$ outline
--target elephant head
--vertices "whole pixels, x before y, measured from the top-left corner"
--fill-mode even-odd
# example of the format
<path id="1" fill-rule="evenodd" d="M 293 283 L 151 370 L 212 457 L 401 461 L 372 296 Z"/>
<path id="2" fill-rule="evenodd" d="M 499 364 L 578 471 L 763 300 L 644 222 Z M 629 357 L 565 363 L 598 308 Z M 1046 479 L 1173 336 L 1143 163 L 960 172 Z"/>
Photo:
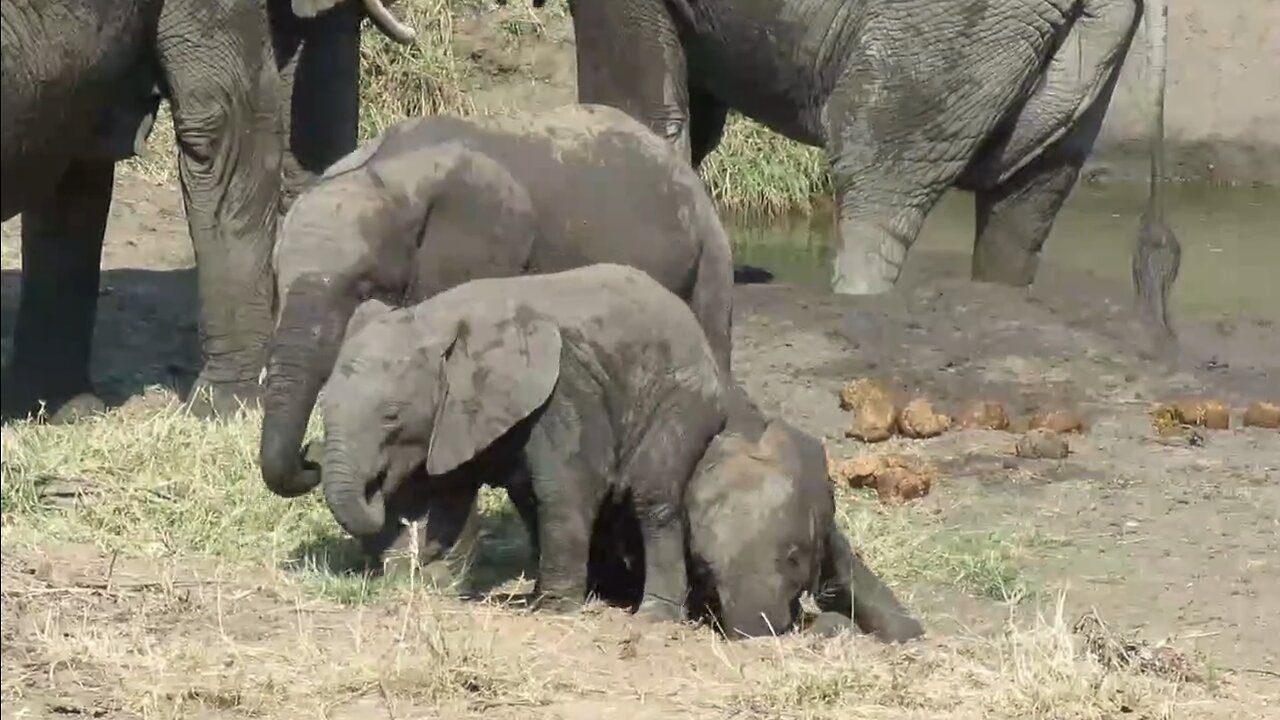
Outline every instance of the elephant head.
<path id="1" fill-rule="evenodd" d="M 706 607 L 727 634 L 748 637 L 784 633 L 800 619 L 800 596 L 807 591 L 813 594 L 821 610 L 854 619 L 861 628 L 887 641 L 901 641 L 919 636 L 923 632 L 884 584 L 855 555 L 834 523 L 834 498 L 825 474 L 825 457 L 821 443 L 783 421 L 772 420 L 754 442 L 734 432 L 723 433 L 712 442 L 697 469 L 686 494 L 690 548 L 695 574 L 693 607 Z"/>
<path id="2" fill-rule="evenodd" d="M 493 160 L 455 144 L 417 147 L 413 120 L 364 145 L 329 167 L 320 181 L 297 198 L 283 220 L 274 257 L 278 317 L 267 361 L 259 464 L 265 484 L 278 496 L 293 497 L 309 491 L 319 483 L 318 466 L 299 456 L 309 416 L 330 373 L 355 306 L 371 298 L 399 307 L 479 276 L 517 275 L 526 264 L 533 242 L 531 201 L 523 187 Z"/>
<path id="3" fill-rule="evenodd" d="M 298 454 L 314 402 L 333 364 L 353 311 L 359 302 L 370 297 L 393 301 L 403 296 L 410 282 L 415 240 L 408 214 L 391 212 L 392 199 L 366 179 L 352 173 L 335 185 L 323 184 L 299 197 L 284 218 L 273 260 L 277 292 L 277 318 L 266 366 L 263 425 L 260 450 L 260 465 L 264 481 L 274 494 L 287 497 L 303 494 L 319 484 L 318 467 L 302 462 Z M 397 232 L 370 233 L 369 227 L 374 220 Z"/>
<path id="4" fill-rule="evenodd" d="M 433 300 L 415 308 L 393 309 L 375 300 L 362 304 L 355 313 L 324 396 L 325 440 L 323 488 L 327 503 L 340 525 L 354 536 L 365 537 L 381 532 L 386 518 L 385 500 L 408 476 L 421 469 L 428 477 L 444 475 L 468 462 L 545 404 L 559 379 L 561 336 L 556 323 L 525 309 L 498 323 L 479 322 L 465 313 L 454 313 Z"/>
<path id="5" fill-rule="evenodd" d="M 364 11 L 379 30 L 394 41 L 401 44 L 410 44 L 416 39 L 416 32 L 395 18 L 380 0 L 362 0 Z M 311 18 L 334 8 L 345 0 L 292 0 L 292 7 L 294 14 L 301 18 Z"/>

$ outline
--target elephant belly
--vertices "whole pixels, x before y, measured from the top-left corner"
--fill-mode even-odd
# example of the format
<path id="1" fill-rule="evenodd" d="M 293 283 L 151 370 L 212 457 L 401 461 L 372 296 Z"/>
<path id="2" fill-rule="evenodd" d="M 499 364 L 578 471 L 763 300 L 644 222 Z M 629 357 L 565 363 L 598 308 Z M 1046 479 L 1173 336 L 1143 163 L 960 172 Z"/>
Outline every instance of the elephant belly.
<path id="1" fill-rule="evenodd" d="M 156 2 L 114 2 L 110 0 L 67 0 L 38 4 L 16 0 L 5 3 L 0 44 L 3 50 L 3 170 L 4 214 L 6 219 L 50 190 L 70 161 L 89 149 L 107 106 L 131 63 L 143 52 L 147 27 L 153 25 L 160 5 Z"/>
<path id="2" fill-rule="evenodd" d="M 691 79 L 726 105 L 796 141 L 821 146 L 826 140 L 821 111 L 844 65 L 856 31 L 853 22 L 858 4 L 807 0 L 786 2 L 738 2 L 731 8 L 716 7 L 705 11 L 713 16 L 706 22 L 715 32 L 702 33 L 687 44 Z"/>

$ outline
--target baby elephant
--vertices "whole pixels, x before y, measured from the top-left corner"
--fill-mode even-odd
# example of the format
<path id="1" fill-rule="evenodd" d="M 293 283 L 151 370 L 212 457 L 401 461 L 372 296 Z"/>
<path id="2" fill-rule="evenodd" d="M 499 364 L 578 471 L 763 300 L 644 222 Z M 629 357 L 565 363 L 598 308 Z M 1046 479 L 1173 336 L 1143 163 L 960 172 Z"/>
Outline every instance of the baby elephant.
<path id="1" fill-rule="evenodd" d="M 364 303 L 353 317 L 322 399 L 325 432 L 322 488 L 336 520 L 355 537 L 376 536 L 399 517 L 417 520 L 415 503 L 438 492 L 460 500 L 452 504 L 457 517 L 470 513 L 481 483 L 505 487 L 515 483 L 530 487 L 539 556 L 537 593 L 559 605 L 575 606 L 585 599 L 591 532 L 602 504 L 624 498 L 636 507 L 645 561 L 642 613 L 659 619 L 680 619 L 687 590 L 684 525 L 679 511 L 684 488 L 708 442 L 724 426 L 724 374 L 689 306 L 642 271 L 621 265 L 601 264 L 557 273 L 470 281 L 409 308 L 393 309 L 375 300 Z"/>
<path id="2" fill-rule="evenodd" d="M 811 592 L 822 612 L 815 630 L 838 630 L 852 618 L 860 629 L 888 642 L 906 641 L 924 634 L 921 625 L 909 615 L 890 589 L 854 553 L 835 522 L 833 492 L 827 477 L 824 451 L 820 441 L 780 419 L 766 419 L 741 388 L 735 385 L 727 395 L 728 425 L 708 446 L 684 494 L 689 536 L 690 610 L 693 617 L 713 621 L 730 637 L 779 634 L 793 628 L 801 618 L 800 597 L 806 591 Z M 623 522 L 615 522 L 599 531 L 612 534 L 606 539 L 597 537 L 592 571 L 593 589 L 605 599 L 626 602 L 641 570 L 636 556 L 643 553 Z"/>
<path id="3" fill-rule="evenodd" d="M 259 452 L 263 480 L 273 493 L 290 498 L 308 492 L 320 481 L 315 460 L 302 446 L 309 416 L 329 375 L 353 310 L 367 298 L 395 306 L 410 306 L 469 280 L 561 271 L 597 263 L 615 263 L 638 268 L 689 304 L 723 369 L 729 368 L 733 272 L 729 239 L 699 175 L 666 143 L 621 110 L 605 106 L 569 105 L 547 111 L 468 118 L 438 116 L 402 121 L 331 166 L 319 181 L 297 199 L 283 222 L 274 258 L 278 315 L 265 375 L 264 413 Z"/>

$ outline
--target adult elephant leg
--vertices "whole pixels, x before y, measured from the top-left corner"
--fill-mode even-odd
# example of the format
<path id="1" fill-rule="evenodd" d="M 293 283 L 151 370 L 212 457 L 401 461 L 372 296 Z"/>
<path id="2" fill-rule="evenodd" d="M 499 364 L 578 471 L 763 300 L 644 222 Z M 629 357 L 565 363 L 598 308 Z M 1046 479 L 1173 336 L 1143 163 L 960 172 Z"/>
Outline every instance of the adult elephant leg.
<path id="1" fill-rule="evenodd" d="M 276 77 L 264 3 L 216 0 L 208 3 L 187 2 L 165 10 L 158 33 L 159 57 L 170 91 L 184 201 L 197 262 L 204 364 L 193 393 L 192 409 L 200 415 L 233 413 L 241 402 L 256 402 L 259 392 L 258 379 L 272 325 L 272 290 L 270 260 L 276 227 L 280 184 L 280 145 Z"/>
<path id="2" fill-rule="evenodd" d="M 691 158 L 686 60 L 677 31 L 663 0 L 639 0 L 620 2 L 575 1 L 571 5 L 577 60 L 578 102 L 609 105 L 618 108 L 649 126 L 652 131 L 671 142 L 685 159 Z"/>
<path id="3" fill-rule="evenodd" d="M 360 9 L 355 3 L 345 3 L 315 17 L 304 19 L 296 16 L 288 0 L 269 0 L 276 59 L 280 69 L 280 98 L 285 144 L 282 157 L 283 191 L 280 213 L 286 213 L 294 199 L 335 161 L 355 149 L 358 138 L 359 113 Z"/>
<path id="4" fill-rule="evenodd" d="M 691 84 L 688 91 L 689 97 L 689 128 L 691 160 L 694 169 L 699 168 L 702 162 L 718 145 L 722 138 L 727 118 L 728 107 L 722 103 L 709 93 Z"/>
<path id="5" fill-rule="evenodd" d="M 858 295 L 881 294 L 893 288 L 927 213 L 972 161 L 979 148 L 1021 96 L 1038 64 L 1036 52 L 1019 37 L 1019 25 L 1007 22 L 967 44 L 934 34 L 919 38 L 899 31 L 896 17 L 876 17 L 859 37 L 860 48 L 839 80 L 826 108 L 827 144 L 839 208 L 838 229 L 840 239 L 833 275 L 834 292 Z"/>
<path id="6" fill-rule="evenodd" d="M 973 280 L 1016 286 L 1030 285 L 1038 270 L 1039 255 L 1050 232 L 1056 216 L 1072 189 L 1078 176 L 1080 165 L 1042 157 L 995 188 L 976 191 L 976 234 L 972 263 Z"/>
<path id="7" fill-rule="evenodd" d="M 1069 196 L 1098 136 L 1119 75 L 1118 68 L 1105 83 L 1091 105 L 1085 111 L 1052 146 L 1036 153 L 1028 164 L 1019 164 L 1018 171 L 1009 176 L 1002 165 L 991 165 L 990 174 L 1004 178 L 993 185 L 979 186 L 975 191 L 976 213 L 976 231 L 971 273 L 974 280 L 1017 286 L 1030 285 L 1036 274 L 1040 253 L 1061 208 Z M 975 167 L 981 167 L 990 161 L 986 153 L 1003 153 L 1010 146 L 1000 142 L 975 161 Z"/>
<path id="8" fill-rule="evenodd" d="M 961 170 L 962 165 L 955 163 L 930 164 L 891 159 L 896 151 L 888 149 L 893 140 L 864 137 L 866 127 L 862 121 L 850 118 L 830 144 L 831 168 L 839 211 L 837 227 L 839 239 L 832 275 L 832 290 L 838 294 L 869 295 L 889 292 L 896 283 L 909 250 L 916 238 L 927 214 Z M 912 142 L 899 149 L 908 155 L 927 149 Z"/>
<path id="9" fill-rule="evenodd" d="M 90 377 L 91 348 L 99 294 L 101 251 L 112 195 L 114 163 L 110 160 L 79 160 L 71 163 L 52 195 L 42 205 L 22 213 L 22 273 L 21 296 L 14 333 L 12 363 L 4 370 L 3 407 L 5 417 L 24 416 L 38 409 L 42 400 L 52 422 L 70 421 L 83 414 L 103 410 L 103 404 L 93 393 Z"/>

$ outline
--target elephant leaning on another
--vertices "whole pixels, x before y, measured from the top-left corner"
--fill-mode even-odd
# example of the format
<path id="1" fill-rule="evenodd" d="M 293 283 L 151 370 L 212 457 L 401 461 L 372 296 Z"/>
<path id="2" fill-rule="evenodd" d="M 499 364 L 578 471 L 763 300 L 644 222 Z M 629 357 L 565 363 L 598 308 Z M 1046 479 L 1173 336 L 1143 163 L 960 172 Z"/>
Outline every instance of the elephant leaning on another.
<path id="1" fill-rule="evenodd" d="M 1025 286 L 1033 280 L 1041 248 L 1096 139 L 1144 4 L 1154 73 L 1163 88 L 1165 20 L 1163 0 L 835 0 L 570 0 L 576 39 L 579 102 L 612 104 L 640 119 L 679 148 L 697 167 L 719 142 L 728 110 L 735 109 L 795 141 L 826 148 L 839 204 L 839 244 L 832 278 L 836 293 L 877 295 L 892 288 L 927 213 L 951 185 L 976 193 L 977 225 L 972 273 L 975 279 Z M 1166 326 L 1163 295 L 1142 286 L 1171 283 L 1177 263 L 1135 277 L 1155 319 Z M 1153 110 L 1153 136 L 1163 137 L 1161 92 Z M 1141 234 L 1144 245 L 1160 244 L 1158 232 Z M 1146 222 L 1163 223 L 1163 205 Z M 1156 141 L 1152 156 L 1163 153 Z"/>
<path id="2" fill-rule="evenodd" d="M 839 631 L 852 619 L 860 629 L 888 642 L 902 642 L 922 636 L 923 630 L 890 590 L 850 547 L 835 521 L 835 504 L 822 443 L 783 420 L 766 418 L 738 385 L 727 393 L 728 420 L 725 429 L 710 443 L 686 489 L 684 508 L 688 526 L 689 608 L 694 617 L 715 623 L 730 638 L 780 634 L 794 628 L 801 619 L 800 596 L 811 593 L 822 612 L 813 629 L 823 632 Z M 629 604 L 643 567 L 643 550 L 628 523 L 618 520 L 599 528 L 592 577 L 594 591 L 607 600 Z"/>
<path id="3" fill-rule="evenodd" d="M 264 481 L 274 494 L 289 497 L 307 492 L 319 482 L 318 465 L 299 456 L 307 423 L 321 387 L 329 376 L 353 310 L 363 300 L 373 298 L 394 306 L 411 305 L 471 279 L 557 271 L 600 262 L 616 262 L 641 269 L 691 305 L 722 368 L 729 369 L 732 278 L 731 247 L 713 204 L 697 174 L 660 139 L 620 111 L 609 107 L 571 105 L 544 112 L 473 118 L 435 117 L 402 122 L 329 168 L 320 182 L 298 198 L 283 222 L 275 259 L 280 307 L 267 369 L 260 461 Z"/>
<path id="4" fill-rule="evenodd" d="M 470 511 L 480 484 L 529 487 L 539 553 L 537 594 L 558 605 L 578 605 L 586 598 L 590 535 L 600 507 L 607 502 L 630 502 L 636 509 L 645 560 L 641 613 L 657 618 L 680 619 L 687 588 L 681 498 L 700 455 L 724 423 L 723 395 L 726 377 L 690 308 L 645 272 L 622 265 L 598 264 L 563 272 L 469 281 L 410 308 L 393 309 L 375 300 L 365 301 L 354 315 L 322 399 L 325 434 L 323 485 L 326 501 L 340 525 L 357 538 L 375 537 L 406 516 L 397 502 L 405 485 L 421 496 L 439 490 L 466 500 L 456 504 L 460 516 Z"/>

